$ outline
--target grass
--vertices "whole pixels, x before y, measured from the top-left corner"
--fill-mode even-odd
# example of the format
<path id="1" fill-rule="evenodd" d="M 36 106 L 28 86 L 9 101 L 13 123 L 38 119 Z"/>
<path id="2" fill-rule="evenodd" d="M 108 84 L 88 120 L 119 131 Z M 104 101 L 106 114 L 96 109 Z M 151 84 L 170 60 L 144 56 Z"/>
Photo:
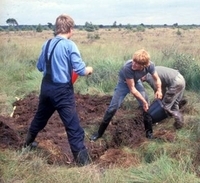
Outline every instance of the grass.
<path id="1" fill-rule="evenodd" d="M 143 166 L 140 167 L 136 170 L 132 170 L 126 174 L 126 182 L 140 182 L 144 183 L 147 182 L 157 183 L 161 182 L 172 183 L 184 183 L 189 182 L 194 183 L 199 181 L 194 174 L 190 173 L 190 169 L 191 161 L 189 158 L 187 162 L 181 161 L 176 161 L 163 154 L 162 156 L 156 159 L 153 163 Z"/>
<path id="2" fill-rule="evenodd" d="M 197 183 L 200 181 L 194 172 L 194 168 L 192 164 L 192 160 L 190 156 L 184 156 L 184 159 L 180 158 L 181 159 L 170 158 L 164 150 L 159 156 L 155 155 L 154 161 L 148 163 L 145 161 L 140 163 L 140 165 L 127 168 L 115 168 L 105 169 L 101 168 L 96 165 L 90 165 L 83 167 L 79 167 L 67 168 L 64 166 L 48 165 L 45 160 L 40 158 L 38 152 L 19 152 L 7 151 L 0 154 L 1 165 L 0 165 L 2 177 L 1 180 L 3 182 L 12 182 L 16 181 L 30 183 L 38 182 L 45 183 L 61 183 L 70 182 L 74 183 L 79 182 L 90 183 L 94 182 L 96 183 L 105 182 L 109 183 L 124 182 L 139 182 L 146 183 L 144 182 L 160 183 L 158 182 L 175 183 L 179 182 L 182 183 Z"/>
<path id="3" fill-rule="evenodd" d="M 37 183 L 78 182 L 91 183 L 95 182 L 114 183 L 122 182 L 131 183 L 146 183 L 144 182 L 158 183 L 162 182 L 169 183 L 196 183 L 200 182 L 200 166 L 199 155 L 200 125 L 199 121 L 200 105 L 199 93 L 200 85 L 198 81 L 199 77 L 198 72 L 194 71 L 194 66 L 199 72 L 199 55 L 200 29 L 180 30 L 181 34 L 177 35 L 177 29 L 165 28 L 157 28 L 155 29 L 146 29 L 145 32 L 136 32 L 124 30 L 112 29 L 110 31 L 104 30 L 98 30 L 97 33 L 101 39 L 92 39 L 88 38 L 88 33 L 84 31 L 75 30 L 75 34 L 72 38 L 77 44 L 86 63 L 94 67 L 94 75 L 86 77 L 79 77 L 74 86 L 76 92 L 94 94 L 112 94 L 114 88 L 116 84 L 119 68 L 123 65 L 125 61 L 132 58 L 132 54 L 138 49 L 143 48 L 147 49 L 151 53 L 151 58 L 157 65 L 172 66 L 178 66 L 182 71 L 186 71 L 184 75 L 190 87 L 185 92 L 188 102 L 185 114 L 186 128 L 176 132 L 175 139 L 171 142 L 156 141 L 150 142 L 145 142 L 142 146 L 137 149 L 128 149 L 124 146 L 121 150 L 129 154 L 135 154 L 135 162 L 130 168 L 118 167 L 102 168 L 97 165 L 92 164 L 85 167 L 69 167 L 48 164 L 43 156 L 39 156 L 44 152 L 38 151 L 26 151 L 22 149 L 19 151 L 8 150 L 4 151 L 0 150 L 0 182 L 6 183 L 11 182 Z M 37 71 L 35 67 L 36 62 L 41 50 L 43 42 L 52 37 L 52 31 L 45 31 L 41 33 L 29 32 L 18 32 L 0 33 L 1 48 L 0 57 L 0 76 L 1 80 L 0 87 L 0 115 L 9 115 L 12 111 L 12 104 L 16 99 L 15 97 L 24 98 L 22 97 L 32 91 L 39 92 L 42 74 Z M 163 123 L 155 128 L 171 128 L 170 124 Z M 124 104 L 128 111 L 130 102 L 128 96 Z M 151 98 L 153 97 L 151 89 L 146 86 Z"/>

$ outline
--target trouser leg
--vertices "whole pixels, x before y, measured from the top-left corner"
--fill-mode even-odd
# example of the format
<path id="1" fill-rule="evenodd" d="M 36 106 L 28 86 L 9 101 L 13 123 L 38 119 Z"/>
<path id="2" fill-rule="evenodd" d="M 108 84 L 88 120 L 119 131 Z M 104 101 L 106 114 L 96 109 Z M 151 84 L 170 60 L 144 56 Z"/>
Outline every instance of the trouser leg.
<path id="1" fill-rule="evenodd" d="M 136 88 L 145 99 L 149 104 L 149 101 L 148 96 L 142 83 L 140 79 L 139 81 L 135 83 L 135 86 Z M 141 100 L 140 102 L 140 100 L 136 98 L 139 104 L 139 106 L 142 110 L 143 108 L 143 104 Z"/>
<path id="2" fill-rule="evenodd" d="M 39 102 L 38 109 L 30 125 L 25 141 L 24 146 L 29 146 L 35 139 L 39 131 L 41 131 L 46 125 L 49 119 L 55 110 L 52 106 L 49 101 L 41 96 L 40 95 L 40 100 Z"/>
<path id="3" fill-rule="evenodd" d="M 173 111 L 171 112 L 173 117 L 174 117 L 175 120 L 174 125 L 175 128 L 178 129 L 182 128 L 184 125 L 184 120 L 183 116 L 180 111 Z"/>
<path id="4" fill-rule="evenodd" d="M 71 91 L 65 96 L 63 96 L 62 101 L 61 99 L 58 105 L 57 103 L 57 110 L 63 123 L 64 124 L 68 139 L 69 144 L 75 161 L 78 165 L 83 166 L 88 164 L 91 162 L 89 154 L 84 144 L 84 138 L 85 136 L 83 128 L 80 125 L 80 123 L 78 115 L 76 109 L 75 100 L 73 92 Z"/>
<path id="5" fill-rule="evenodd" d="M 99 137 L 101 137 L 104 133 L 112 118 L 115 114 L 116 112 L 116 110 L 115 110 L 111 112 L 109 112 L 107 111 L 104 116 L 103 120 L 98 130 Z"/>
<path id="6" fill-rule="evenodd" d="M 170 88 L 166 93 L 164 97 L 163 102 L 165 108 L 169 115 L 171 115 L 175 120 L 174 127 L 177 129 L 181 128 L 183 125 L 183 117 L 179 110 L 179 106 L 178 102 L 179 103 L 177 99 L 178 94 L 175 92 L 177 92 L 176 87 L 170 87 Z"/>
<path id="7" fill-rule="evenodd" d="M 176 100 L 171 108 L 172 111 L 179 111 L 179 102 L 180 101 Z"/>
<path id="8" fill-rule="evenodd" d="M 102 136 L 107 128 L 112 118 L 116 112 L 116 109 L 115 111 L 109 112 L 108 111 L 106 112 L 102 121 L 97 132 L 93 134 L 90 138 L 90 140 L 95 141 L 99 138 L 102 137 Z"/>
<path id="9" fill-rule="evenodd" d="M 70 107 L 64 107 L 66 108 L 59 109 L 58 112 L 64 124 L 68 139 L 72 152 L 78 152 L 84 149 L 85 149 L 84 140 L 84 136 L 85 136 L 83 128 L 80 126 L 80 122 L 77 114 L 75 108 L 74 109 L 70 109 Z"/>
<path id="10" fill-rule="evenodd" d="M 175 79 L 173 84 L 169 87 L 165 94 L 164 98 L 163 99 L 163 103 L 168 113 L 174 117 L 175 121 L 174 125 L 176 129 L 182 128 L 184 121 L 183 116 L 179 110 L 179 103 L 183 96 L 183 94 L 185 87 L 185 81 L 182 75 L 178 74 L 178 75 Z"/>

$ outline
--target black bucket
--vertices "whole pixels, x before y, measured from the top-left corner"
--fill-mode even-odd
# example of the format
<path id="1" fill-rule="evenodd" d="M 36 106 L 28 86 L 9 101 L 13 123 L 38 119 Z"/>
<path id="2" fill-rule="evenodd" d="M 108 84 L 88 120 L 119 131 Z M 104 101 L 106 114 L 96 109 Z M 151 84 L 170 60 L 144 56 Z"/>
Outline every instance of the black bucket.
<path id="1" fill-rule="evenodd" d="M 148 114 L 152 117 L 153 123 L 159 122 L 164 119 L 168 117 L 168 115 L 164 108 L 162 103 L 161 100 L 158 99 L 154 101 L 150 106 L 147 112 L 148 112 Z"/>

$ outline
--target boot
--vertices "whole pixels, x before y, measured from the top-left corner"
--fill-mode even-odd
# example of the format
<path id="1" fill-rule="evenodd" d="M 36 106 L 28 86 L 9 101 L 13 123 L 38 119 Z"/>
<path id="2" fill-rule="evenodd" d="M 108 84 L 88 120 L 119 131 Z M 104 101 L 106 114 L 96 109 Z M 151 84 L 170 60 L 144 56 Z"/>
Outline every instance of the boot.
<path id="1" fill-rule="evenodd" d="M 112 112 L 111 113 L 107 112 L 106 113 L 104 116 L 103 120 L 100 125 L 98 131 L 93 134 L 90 138 L 91 141 L 95 141 L 103 135 L 106 129 L 109 124 L 109 123 L 116 112 L 116 110 Z"/>
<path id="2" fill-rule="evenodd" d="M 25 148 L 29 146 L 34 147 L 35 147 L 39 144 L 36 142 L 34 142 L 34 141 L 37 135 L 34 135 L 29 132 L 31 131 L 28 131 L 25 142 L 23 146 L 24 148 L 25 146 Z"/>
<path id="3" fill-rule="evenodd" d="M 88 149 L 83 149 L 85 150 L 81 150 L 81 151 L 77 153 L 73 153 L 75 161 L 76 162 L 78 166 L 83 166 L 87 165 L 91 163 L 91 159 L 87 150 Z"/>
<path id="4" fill-rule="evenodd" d="M 178 111 L 172 111 L 172 115 L 174 118 L 175 119 L 174 126 L 176 129 L 181 129 L 184 125 L 184 120 L 182 114 Z"/>
<path id="5" fill-rule="evenodd" d="M 152 119 L 150 115 L 146 112 L 143 113 L 144 118 L 144 122 L 143 120 L 146 134 L 146 138 L 151 139 L 153 139 L 153 134 L 152 123 Z"/>
<path id="6" fill-rule="evenodd" d="M 99 138 L 102 137 L 102 136 L 104 133 L 106 129 L 109 124 L 110 123 L 106 123 L 103 121 L 100 125 L 98 131 L 99 132 L 94 133 L 90 138 L 91 141 L 95 141 Z"/>
<path id="7" fill-rule="evenodd" d="M 147 130 L 146 133 L 146 138 L 150 139 L 154 139 L 153 135 L 153 131 L 149 130 Z"/>

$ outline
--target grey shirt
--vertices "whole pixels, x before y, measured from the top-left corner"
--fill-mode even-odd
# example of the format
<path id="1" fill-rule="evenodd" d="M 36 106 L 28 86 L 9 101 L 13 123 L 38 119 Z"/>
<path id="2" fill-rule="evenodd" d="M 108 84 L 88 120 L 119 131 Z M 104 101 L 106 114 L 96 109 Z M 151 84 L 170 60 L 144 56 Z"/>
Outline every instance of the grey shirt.
<path id="1" fill-rule="evenodd" d="M 174 69 L 162 66 L 156 66 L 155 68 L 158 74 L 158 75 L 160 78 L 162 85 L 162 89 L 165 90 L 165 88 L 166 88 L 172 85 L 173 82 L 176 77 L 179 73 L 179 71 Z M 156 89 L 154 81 L 151 75 L 149 74 L 147 74 L 146 77 L 146 82 L 152 87 L 155 92 L 156 90 Z"/>

